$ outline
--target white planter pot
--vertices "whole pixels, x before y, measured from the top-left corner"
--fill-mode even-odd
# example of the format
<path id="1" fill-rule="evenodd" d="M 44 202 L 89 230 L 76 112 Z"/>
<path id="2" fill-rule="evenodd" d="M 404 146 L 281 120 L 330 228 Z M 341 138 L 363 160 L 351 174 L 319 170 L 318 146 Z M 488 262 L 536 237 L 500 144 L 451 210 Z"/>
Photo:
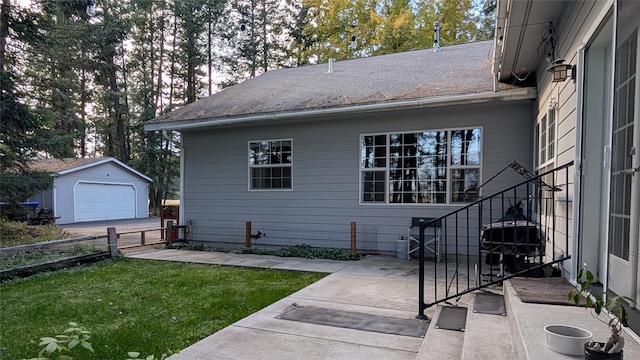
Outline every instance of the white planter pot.
<path id="1" fill-rule="evenodd" d="M 557 352 L 569 355 L 584 355 L 584 344 L 592 339 L 592 333 L 584 329 L 567 325 L 546 325 L 545 328 L 547 346 L 551 349 Z"/>

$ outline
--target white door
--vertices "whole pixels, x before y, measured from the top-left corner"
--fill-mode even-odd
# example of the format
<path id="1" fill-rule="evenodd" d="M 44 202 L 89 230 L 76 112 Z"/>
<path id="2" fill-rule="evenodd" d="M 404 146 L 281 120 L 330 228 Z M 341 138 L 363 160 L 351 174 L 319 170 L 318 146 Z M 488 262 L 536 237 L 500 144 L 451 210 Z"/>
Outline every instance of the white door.
<path id="1" fill-rule="evenodd" d="M 74 190 L 74 222 L 80 222 L 106 220 L 123 219 L 135 218 L 136 213 L 135 211 L 136 197 L 133 185 L 90 183 L 78 183 Z"/>
<path id="2" fill-rule="evenodd" d="M 618 22 L 617 26 L 615 70 L 611 158 L 611 189 L 609 199 L 609 230 L 608 234 L 609 254 L 608 289 L 620 295 L 637 298 L 638 288 L 638 252 L 640 244 L 639 228 L 640 210 L 640 130 L 638 110 L 640 110 L 640 83 L 637 75 L 640 68 L 640 59 L 638 59 L 638 32 L 637 11 L 640 11 L 640 2 L 628 1 L 619 1 L 618 6 Z"/>

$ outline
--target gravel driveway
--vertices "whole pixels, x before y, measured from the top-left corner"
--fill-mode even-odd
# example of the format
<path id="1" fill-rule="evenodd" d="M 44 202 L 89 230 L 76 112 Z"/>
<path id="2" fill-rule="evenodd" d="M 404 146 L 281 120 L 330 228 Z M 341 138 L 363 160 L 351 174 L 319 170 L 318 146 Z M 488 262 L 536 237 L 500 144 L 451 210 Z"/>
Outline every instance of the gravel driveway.
<path id="1" fill-rule="evenodd" d="M 159 228 L 161 227 L 160 218 L 158 217 L 148 217 L 150 218 L 136 219 L 114 220 L 76 223 L 70 224 L 62 224 L 58 226 L 68 232 L 79 235 L 107 235 L 107 227 L 115 227 L 117 232 L 139 231 L 141 230 Z"/>

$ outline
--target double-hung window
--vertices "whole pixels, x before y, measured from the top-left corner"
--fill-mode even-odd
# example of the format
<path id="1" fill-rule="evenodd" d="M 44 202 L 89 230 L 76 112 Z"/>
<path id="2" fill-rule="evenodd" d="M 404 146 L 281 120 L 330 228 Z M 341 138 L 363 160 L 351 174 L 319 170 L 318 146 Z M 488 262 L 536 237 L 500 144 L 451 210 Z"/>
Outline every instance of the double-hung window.
<path id="1" fill-rule="evenodd" d="M 538 123 L 536 126 L 537 148 L 537 158 L 538 162 L 536 165 L 540 168 L 554 161 L 555 157 L 555 145 L 556 141 L 555 136 L 557 107 L 553 106 L 547 112 Z"/>
<path id="2" fill-rule="evenodd" d="M 292 190 L 292 159 L 293 161 L 292 139 L 279 139 L 277 140 L 266 140 L 250 141 L 248 146 L 249 182 L 249 190 Z"/>
<path id="3" fill-rule="evenodd" d="M 360 162 L 361 184 L 361 203 L 412 204 L 441 204 L 471 201 L 475 199 L 475 189 L 479 182 L 481 163 L 481 128 L 462 129 L 388 133 L 384 134 L 361 134 L 361 157 Z"/>
<path id="4" fill-rule="evenodd" d="M 538 174 L 542 174 L 554 168 L 556 152 L 556 131 L 557 105 L 553 102 L 544 115 L 537 123 L 535 129 L 535 165 Z M 540 209 L 533 209 L 542 216 L 546 216 L 549 209 L 553 209 L 553 197 L 546 188 L 542 188 L 540 193 L 541 203 Z M 554 184 L 553 172 L 541 177 L 541 180 L 547 184 Z"/>

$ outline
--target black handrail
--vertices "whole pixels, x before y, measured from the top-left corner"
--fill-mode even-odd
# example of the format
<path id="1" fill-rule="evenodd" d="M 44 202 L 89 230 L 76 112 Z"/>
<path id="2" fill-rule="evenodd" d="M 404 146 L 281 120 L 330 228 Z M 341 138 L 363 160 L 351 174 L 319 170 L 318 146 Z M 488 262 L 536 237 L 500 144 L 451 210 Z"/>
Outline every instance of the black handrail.
<path id="1" fill-rule="evenodd" d="M 564 200 L 557 199 L 556 193 L 560 190 L 567 192 L 570 184 L 569 169 L 575 163 L 572 161 L 564 165 L 535 176 L 487 197 L 482 198 L 448 214 L 427 221 L 421 220 L 419 234 L 419 287 L 418 291 L 419 313 L 417 318 L 426 320 L 425 309 L 440 303 L 459 298 L 463 295 L 501 283 L 505 280 L 534 272 L 569 259 L 569 199 L 567 195 Z M 437 255 L 433 261 L 433 278 L 428 280 L 434 284 L 432 302 L 425 303 L 425 230 L 433 231 L 436 237 L 436 230 L 434 224 L 439 222 L 442 226 L 439 243 L 441 263 L 438 263 Z M 556 236 L 564 235 L 564 246 L 563 253 L 559 258 L 555 259 Z M 461 267 L 466 259 L 466 282 L 461 279 Z M 564 229 L 556 229 L 558 218 L 566 219 Z M 486 258 L 488 274 L 483 275 L 482 257 Z M 558 213 L 558 203 L 564 203 L 564 213 Z M 445 289 L 444 296 L 439 296 L 438 290 L 443 284 Z M 557 183 L 556 176 L 564 174 L 564 182 Z M 450 278 L 449 276 L 451 261 L 456 266 Z M 520 205 L 525 199 L 527 207 L 525 211 Z M 551 252 L 547 253 L 547 242 L 551 242 Z M 472 263 L 472 256 L 477 256 L 477 264 Z M 472 265 L 475 283 L 471 280 Z M 496 213 L 501 217 L 495 221 Z M 437 277 L 442 270 L 441 278 Z"/>

